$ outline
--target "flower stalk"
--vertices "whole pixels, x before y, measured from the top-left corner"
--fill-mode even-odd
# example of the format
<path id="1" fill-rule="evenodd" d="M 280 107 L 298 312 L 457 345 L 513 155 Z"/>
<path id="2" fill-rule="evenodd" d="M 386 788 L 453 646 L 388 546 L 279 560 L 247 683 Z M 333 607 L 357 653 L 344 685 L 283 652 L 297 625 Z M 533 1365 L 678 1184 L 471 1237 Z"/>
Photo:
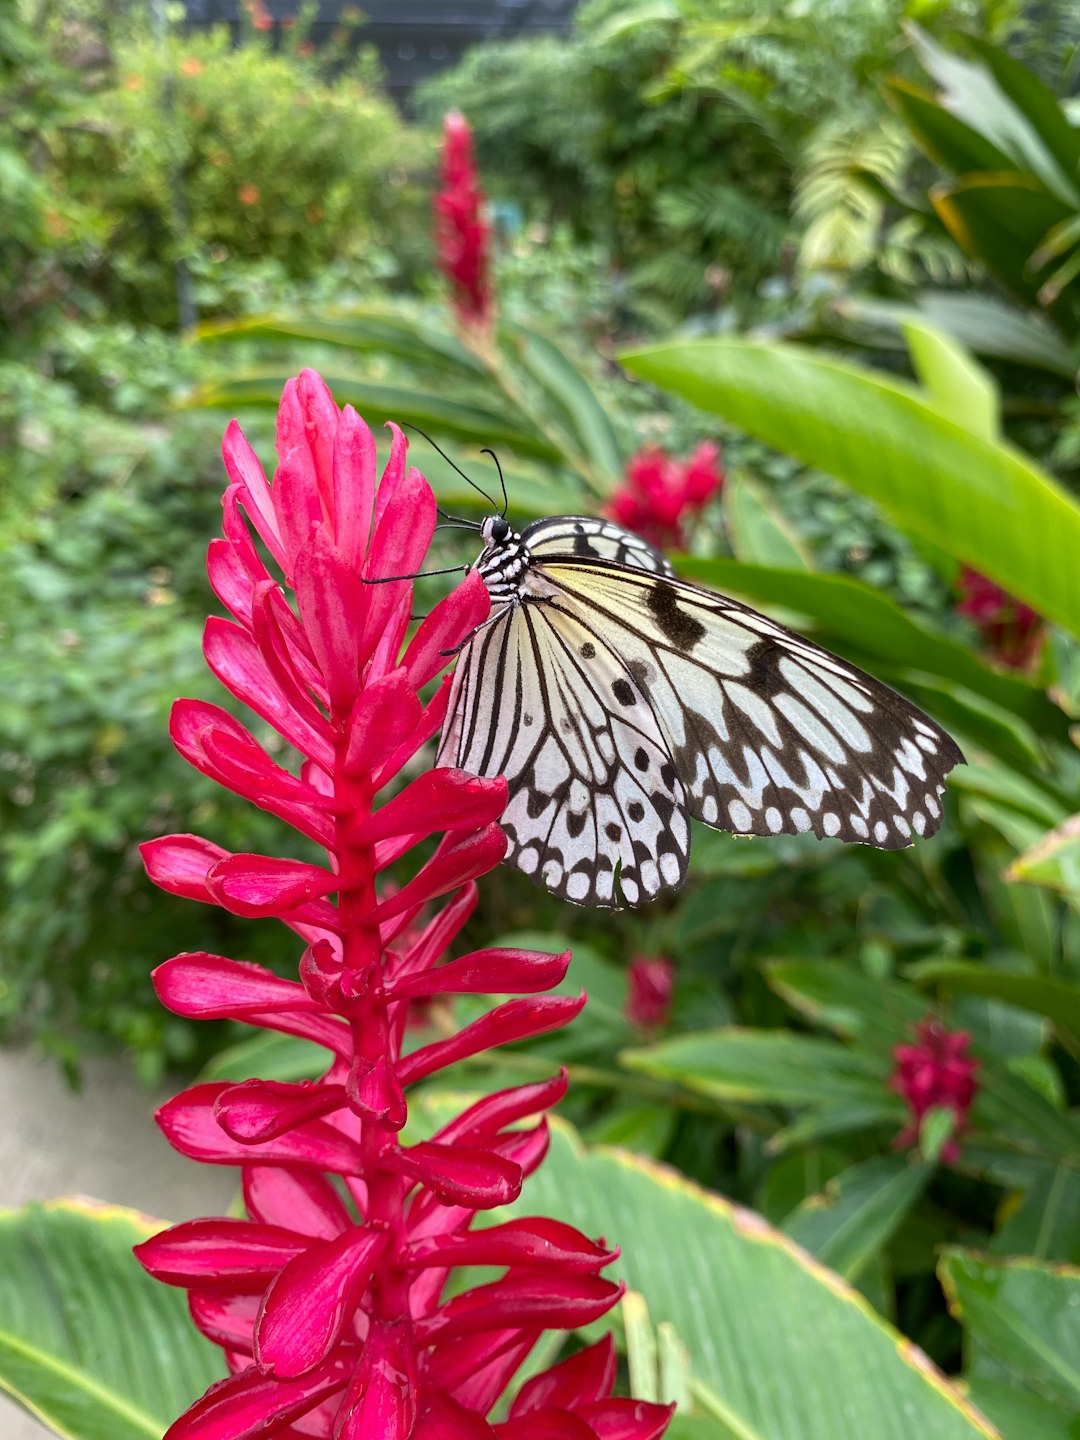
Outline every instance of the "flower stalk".
<path id="1" fill-rule="evenodd" d="M 610 1339 L 582 1350 L 523 1385 L 501 1423 L 487 1418 L 545 1328 L 575 1329 L 605 1315 L 623 1290 L 601 1274 L 618 1252 L 559 1221 L 533 1216 L 478 1229 L 480 1214 L 514 1201 L 548 1149 L 545 1113 L 565 1092 L 566 1072 L 479 1099 L 427 1139 L 403 1138 L 410 1088 L 464 1058 L 569 1023 L 585 997 L 545 994 L 564 979 L 570 956 L 492 947 L 445 959 L 477 904 L 476 880 L 503 858 L 506 781 L 419 768 L 417 757 L 445 716 L 448 678 L 427 693 L 452 651 L 489 613 L 485 586 L 472 574 L 409 635 L 412 585 L 388 578 L 420 570 L 435 524 L 435 500 L 423 476 L 406 465 L 406 440 L 393 425 L 389 460 L 377 486 L 374 437 L 349 407 L 339 412 L 320 377 L 308 371 L 287 385 L 278 416 L 278 468 L 271 487 L 235 422 L 225 436 L 224 536 L 210 544 L 210 581 L 232 619 L 210 618 L 204 639 L 208 664 L 227 689 L 298 753 L 296 767 L 278 764 L 253 731 L 217 705 L 177 700 L 170 727 L 177 749 L 202 772 L 286 821 L 321 859 L 230 853 L 199 835 L 162 836 L 142 847 L 148 875 L 162 888 L 243 916 L 277 918 L 303 945 L 296 980 L 227 956 L 185 952 L 160 965 L 153 978 L 163 1004 L 188 1018 L 228 1018 L 307 1039 L 326 1055 L 319 1080 L 200 1083 L 164 1105 L 157 1116 L 166 1138 L 184 1155 L 239 1170 L 246 1217 L 189 1220 L 145 1241 L 135 1252 L 150 1274 L 187 1290 L 193 1323 L 222 1350 L 227 1375 L 171 1426 L 166 1440 L 245 1440 L 268 1436 L 341 1440 L 538 1440 L 553 1433 L 586 1440 L 653 1440 L 665 1430 L 671 1408 L 614 1398 L 615 1354 Z M 511 996 L 454 1034 L 403 1053 L 409 1007 L 438 995 L 493 993 Z M 460 1265 L 496 1267 L 502 1275 L 454 1293 L 447 1281 Z M 424 844 L 405 883 L 390 882 L 386 872 Z M 250 524 L 282 577 L 272 576 L 252 538 Z"/>

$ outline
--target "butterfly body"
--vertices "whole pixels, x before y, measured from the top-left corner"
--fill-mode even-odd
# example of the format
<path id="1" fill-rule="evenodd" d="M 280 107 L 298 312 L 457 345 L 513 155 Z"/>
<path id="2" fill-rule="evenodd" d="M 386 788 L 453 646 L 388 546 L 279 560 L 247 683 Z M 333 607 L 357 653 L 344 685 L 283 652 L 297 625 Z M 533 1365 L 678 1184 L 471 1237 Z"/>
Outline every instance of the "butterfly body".
<path id="1" fill-rule="evenodd" d="M 949 737 L 910 703 L 857 669 L 733 599 L 681 582 L 659 550 L 614 523 L 580 516 L 537 520 L 519 534 L 499 515 L 482 526 L 485 548 L 476 565 L 492 600 L 492 615 L 466 645 L 458 661 L 438 761 L 482 775 L 506 774 L 510 797 L 502 822 L 509 841 L 507 859 L 555 893 L 577 903 L 606 906 L 643 903 L 685 879 L 690 845 L 689 816 L 737 834 L 808 833 L 896 849 L 939 828 L 944 776 L 963 756 Z"/>

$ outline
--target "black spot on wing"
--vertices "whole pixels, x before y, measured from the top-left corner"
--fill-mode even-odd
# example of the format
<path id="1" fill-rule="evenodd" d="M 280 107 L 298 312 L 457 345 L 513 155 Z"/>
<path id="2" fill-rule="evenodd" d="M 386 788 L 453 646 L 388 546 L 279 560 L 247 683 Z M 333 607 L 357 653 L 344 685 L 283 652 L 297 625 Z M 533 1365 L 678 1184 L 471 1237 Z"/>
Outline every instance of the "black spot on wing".
<path id="1" fill-rule="evenodd" d="M 620 676 L 612 682 L 612 691 L 616 699 L 624 706 L 630 706 L 635 704 L 638 697 L 629 681 Z"/>
<path id="2" fill-rule="evenodd" d="M 678 592 L 674 586 L 657 583 L 650 586 L 647 592 L 647 606 L 663 635 L 679 651 L 687 653 L 706 636 L 707 631 L 704 624 L 679 605 Z"/>
<path id="3" fill-rule="evenodd" d="M 779 663 L 789 653 L 774 641 L 762 640 L 749 649 L 746 658 L 750 667 L 749 673 L 742 682 L 763 699 L 769 700 L 781 691 L 791 688 L 780 672 Z"/>

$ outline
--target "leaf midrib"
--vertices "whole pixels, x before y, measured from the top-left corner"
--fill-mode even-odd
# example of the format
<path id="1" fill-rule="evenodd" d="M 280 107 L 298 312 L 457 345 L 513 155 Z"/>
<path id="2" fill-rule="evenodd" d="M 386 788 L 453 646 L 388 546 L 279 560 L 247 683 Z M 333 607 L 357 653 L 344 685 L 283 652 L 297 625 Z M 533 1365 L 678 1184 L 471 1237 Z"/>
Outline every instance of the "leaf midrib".
<path id="1" fill-rule="evenodd" d="M 116 1415 L 140 1427 L 153 1440 L 160 1440 L 164 1421 L 121 1399 L 117 1395 L 89 1377 L 86 1372 L 61 1362 L 47 1351 L 30 1345 L 8 1332 L 0 1330 L 0 1347 L 5 1347 L 40 1369 L 64 1378 L 73 1389 L 80 1390 Z M 0 1375 L 0 1388 L 21 1399 L 23 1395 Z"/>

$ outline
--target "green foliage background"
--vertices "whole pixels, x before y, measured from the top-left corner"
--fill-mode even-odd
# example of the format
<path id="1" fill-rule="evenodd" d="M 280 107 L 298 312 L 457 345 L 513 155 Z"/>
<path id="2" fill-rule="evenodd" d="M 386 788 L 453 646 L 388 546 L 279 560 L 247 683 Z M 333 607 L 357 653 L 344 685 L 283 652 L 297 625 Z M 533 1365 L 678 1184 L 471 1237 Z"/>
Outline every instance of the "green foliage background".
<path id="1" fill-rule="evenodd" d="M 1080 1238 L 1080 772 L 1074 739 L 1080 694 L 1080 620 L 1070 562 L 1080 550 L 1077 287 L 1080 282 L 1080 144 L 1069 6 L 838 0 L 816 5 L 591 0 L 565 40 L 480 46 L 418 97 L 419 120 L 402 120 L 383 95 L 372 57 L 345 44 L 310 55 L 302 17 L 277 49 L 263 37 L 148 33 L 138 10 L 22 0 L 0 16 L 0 543 L 0 1011 L 6 1039 L 41 1044 L 76 1076 L 85 1052 L 122 1049 L 145 1079 L 171 1067 L 223 1076 L 305 1076 L 320 1058 L 301 1042 L 181 1024 L 155 1004 L 148 973 L 173 950 L 203 948 L 294 970 L 295 937 L 151 892 L 136 858 L 139 839 L 191 828 L 234 850 L 280 851 L 281 828 L 186 770 L 166 739 L 172 697 L 215 693 L 200 660 L 205 545 L 218 524 L 220 430 L 235 412 L 272 470 L 272 410 L 286 375 L 312 364 L 374 424 L 388 417 L 419 423 L 483 484 L 496 478 L 480 447 L 497 445 L 520 516 L 599 507 L 644 442 L 684 455 L 704 437 L 723 442 L 727 484 L 690 533 L 682 572 L 762 606 L 906 692 L 956 732 L 970 761 L 950 782 L 947 824 L 934 840 L 897 855 L 789 838 L 749 843 L 699 829 L 687 889 L 651 910 L 603 917 L 559 905 L 509 870 L 489 877 L 469 940 L 575 949 L 572 985 L 592 1001 L 567 1034 L 508 1049 L 453 1083 L 489 1087 L 571 1066 L 567 1116 L 589 1146 L 627 1146 L 639 1159 L 559 1141 L 547 1199 L 624 1206 L 627 1230 L 700 1235 L 745 1283 L 737 1303 L 766 1327 L 770 1305 L 799 1304 L 852 1328 L 845 1356 L 877 1356 L 882 1384 L 910 1394 L 886 1321 L 944 1366 L 1008 1440 L 1068 1435 L 1080 1422 L 1068 1358 Z M 722 1291 L 687 1312 L 693 1267 L 673 1239 L 660 1264 L 626 1261 L 654 1322 L 628 1307 L 623 1338 L 636 1393 L 686 1393 L 685 1435 L 773 1434 L 761 1409 L 774 1369 L 765 1342 L 739 1370 L 718 1362 L 701 1335 L 750 1336 Z M 441 110 L 454 103 L 472 120 L 495 219 L 499 322 L 488 344 L 456 334 L 433 263 L 427 211 Z M 888 1086 L 893 1050 L 927 1013 L 971 1034 L 982 1082 L 958 1164 L 938 1163 L 950 1118 L 931 1117 L 914 1156 L 893 1149 L 904 1108 Z M 1055 623 L 1032 670 L 1008 673 L 955 605 L 961 563 L 976 566 Z M 678 976 L 668 1021 L 644 1032 L 627 1017 L 627 966 L 635 955 L 668 955 Z M 713 1191 L 754 1210 L 859 1290 L 840 1294 L 776 1235 L 757 1251 Z M 412 453 L 449 506 L 475 508 L 476 494 L 420 440 Z M 947 1407 L 924 1434 L 991 1434 L 950 1389 Z M 5 1370 L 6 1299 L 0 1288 L 0 1380 L 38 1406 L 38 1379 Z M 86 1216 L 21 1224 L 94 1250 Z M 432 1020 L 445 1028 L 474 1018 L 464 1000 Z M 814 1388 L 791 1353 L 792 1404 Z M 178 334 L 179 295 L 186 294 L 201 323 Z M 832 1423 L 864 1427 L 862 1411 L 839 1409 Z"/>

